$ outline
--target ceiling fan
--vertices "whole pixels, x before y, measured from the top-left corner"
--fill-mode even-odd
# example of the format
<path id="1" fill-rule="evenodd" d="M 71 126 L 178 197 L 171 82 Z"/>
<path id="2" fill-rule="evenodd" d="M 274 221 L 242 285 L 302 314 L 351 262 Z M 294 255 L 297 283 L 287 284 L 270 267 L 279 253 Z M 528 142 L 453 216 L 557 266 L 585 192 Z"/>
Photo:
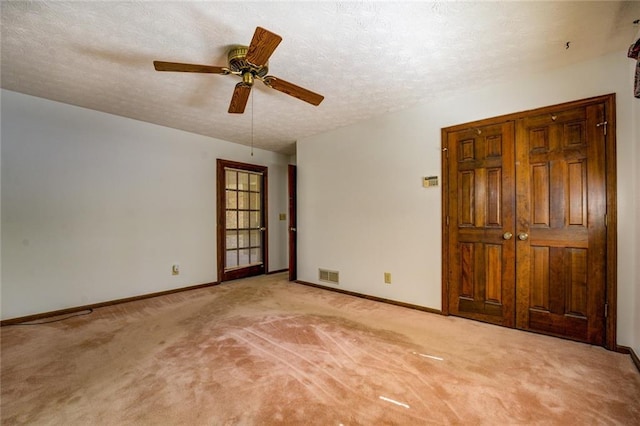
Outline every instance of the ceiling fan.
<path id="1" fill-rule="evenodd" d="M 267 86 L 316 106 L 320 104 L 325 97 L 274 76 L 267 75 L 268 71 L 268 60 L 282 40 L 280 36 L 261 27 L 257 27 L 249 46 L 233 46 L 228 53 L 228 67 L 192 64 L 158 61 L 154 61 L 154 66 L 157 71 L 190 72 L 199 73 L 209 73 L 226 75 L 230 74 L 242 77 L 242 82 L 236 84 L 231 100 L 228 113 L 243 113 L 245 109 L 254 80 L 257 79 L 261 81 Z"/>

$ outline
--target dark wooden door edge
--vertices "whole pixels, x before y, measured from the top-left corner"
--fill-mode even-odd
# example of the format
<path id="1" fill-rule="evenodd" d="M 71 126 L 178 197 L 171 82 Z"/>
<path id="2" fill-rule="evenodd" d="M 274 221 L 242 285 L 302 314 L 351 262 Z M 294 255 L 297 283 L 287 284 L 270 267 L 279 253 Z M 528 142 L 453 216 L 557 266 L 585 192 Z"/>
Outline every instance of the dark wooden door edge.
<path id="1" fill-rule="evenodd" d="M 444 127 L 441 131 L 441 178 L 442 184 L 441 188 L 442 209 L 441 218 L 442 222 L 441 227 L 442 231 L 442 290 L 441 295 L 442 299 L 441 303 L 442 307 L 441 311 L 443 315 L 449 315 L 449 284 L 448 280 L 449 274 L 449 249 L 448 212 L 448 179 L 447 177 L 449 172 L 448 168 L 448 130 Z"/>
<path id="2" fill-rule="evenodd" d="M 616 104 L 615 93 L 601 97 L 605 104 L 605 115 L 607 123 L 607 138 L 605 142 L 605 158 L 607 205 L 607 234 L 606 249 L 607 253 L 606 268 L 606 301 L 608 309 L 608 316 L 605 320 L 605 348 L 615 350 L 617 343 L 617 195 L 616 132 Z"/>
<path id="3" fill-rule="evenodd" d="M 297 204 L 297 166 L 289 164 L 288 167 L 288 210 L 289 214 L 288 231 L 288 244 L 289 254 L 288 258 L 289 270 L 289 281 L 295 281 L 297 278 Z"/>
<path id="4" fill-rule="evenodd" d="M 448 274 L 449 270 L 448 257 L 448 227 L 446 222 L 448 213 L 447 197 L 448 189 L 447 142 L 449 133 L 471 128 L 501 123 L 507 121 L 515 121 L 534 114 L 552 113 L 556 111 L 599 103 L 604 103 L 607 125 L 606 156 L 607 224 L 607 237 L 606 248 L 607 254 L 606 301 L 608 314 L 605 320 L 606 337 L 604 347 L 615 352 L 617 348 L 617 250 L 617 220 L 616 149 L 616 134 L 615 93 L 610 94 L 509 114 L 448 127 L 441 129 L 442 167 L 442 256 L 442 314 L 449 315 L 448 290 Z"/>

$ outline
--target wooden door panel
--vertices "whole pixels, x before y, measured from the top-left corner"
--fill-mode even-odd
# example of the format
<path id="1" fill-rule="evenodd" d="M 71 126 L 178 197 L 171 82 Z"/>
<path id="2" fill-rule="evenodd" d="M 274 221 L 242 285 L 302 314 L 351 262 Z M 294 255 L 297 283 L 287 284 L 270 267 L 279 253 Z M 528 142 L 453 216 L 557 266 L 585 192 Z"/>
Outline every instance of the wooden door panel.
<path id="1" fill-rule="evenodd" d="M 532 309 L 529 314 L 529 326 L 530 330 L 578 340 L 584 340 L 579 336 L 586 336 L 588 332 L 587 322 L 583 318 L 575 317 L 568 315 L 553 314 L 545 311 L 537 311 Z"/>
<path id="2" fill-rule="evenodd" d="M 502 261 L 503 257 L 502 249 L 502 245 L 498 244 L 470 243 L 459 243 L 460 261 L 460 274 L 458 278 L 459 285 L 458 294 L 459 298 L 467 300 L 465 303 L 474 302 L 501 304 L 503 299 Z"/>
<path id="3" fill-rule="evenodd" d="M 459 172 L 458 215 L 459 227 L 473 227 L 475 222 L 475 171 L 470 170 Z"/>
<path id="4" fill-rule="evenodd" d="M 549 190 L 550 174 L 549 165 L 545 163 L 540 164 L 531 164 L 531 198 L 530 202 L 531 208 L 531 226 L 546 227 L 550 227 L 550 195 Z"/>
<path id="5" fill-rule="evenodd" d="M 502 202 L 502 172 L 501 168 L 493 168 L 487 169 L 486 184 L 486 218 L 485 222 L 487 227 L 501 227 L 502 223 L 502 214 L 501 210 Z"/>
<path id="6" fill-rule="evenodd" d="M 556 314 L 569 315 L 586 318 L 588 313 L 586 293 L 587 283 L 587 250 L 583 249 L 531 246 L 531 269 L 529 291 L 530 296 L 528 308 Z"/>
<path id="7" fill-rule="evenodd" d="M 587 175 L 586 163 L 583 159 L 576 161 L 567 161 L 567 177 L 568 181 L 567 190 L 567 200 L 566 207 L 568 210 L 566 216 L 569 226 L 578 226 L 585 227 L 587 224 L 586 220 L 587 214 L 586 204 L 587 196 L 586 173 Z"/>
<path id="8" fill-rule="evenodd" d="M 453 166 L 449 171 L 449 206 L 455 213 L 451 226 L 455 231 L 449 241 L 449 251 L 451 255 L 451 267 L 448 272 L 449 290 L 449 307 L 453 314 L 509 326 L 514 325 L 514 240 L 503 238 L 504 232 L 513 232 L 515 212 L 513 196 L 515 177 L 513 153 L 513 141 L 514 129 L 512 121 L 495 125 L 465 130 L 449 135 L 450 161 Z"/>
<path id="9" fill-rule="evenodd" d="M 550 311 L 550 284 L 551 278 L 549 247 L 532 247 L 531 252 L 531 268 L 530 291 L 530 308 L 545 311 Z"/>
<path id="10" fill-rule="evenodd" d="M 589 308 L 588 310 L 587 289 L 588 285 L 587 274 L 587 249 L 582 249 L 568 248 L 564 250 L 565 283 L 565 314 L 587 319 Z"/>
<path id="11" fill-rule="evenodd" d="M 484 271 L 485 287 L 486 291 L 484 297 L 486 303 L 490 303 L 498 305 L 502 305 L 503 280 L 502 279 L 502 260 L 503 256 L 502 251 L 502 245 L 498 244 L 484 244 Z"/>
<path id="12" fill-rule="evenodd" d="M 480 242 L 474 243 L 460 243 L 461 259 L 462 266 L 460 280 L 460 291 L 457 304 L 459 312 L 474 318 L 487 316 L 494 317 L 493 321 L 501 322 L 504 315 L 503 304 L 505 286 L 503 284 L 503 261 L 502 244 L 488 244 Z"/>
<path id="13" fill-rule="evenodd" d="M 462 242 L 458 244 L 459 262 L 459 268 L 457 268 L 459 275 L 457 278 L 458 287 L 457 288 L 459 298 L 473 301 L 476 295 L 475 290 L 475 278 L 474 274 L 475 268 L 474 244 Z"/>
<path id="14" fill-rule="evenodd" d="M 605 282 L 604 270 L 605 254 L 597 248 L 604 247 L 605 234 L 604 229 L 604 155 L 598 158 L 599 145 L 604 146 L 604 137 L 593 130 L 604 115 L 599 106 L 595 105 L 526 118 L 518 123 L 517 160 L 519 164 L 517 171 L 518 200 L 528 199 L 517 206 L 518 224 L 517 234 L 528 234 L 528 238 L 516 242 L 517 262 L 517 278 L 516 327 L 560 335 L 574 339 L 602 345 L 604 336 L 603 301 Z M 600 300 L 596 301 L 595 295 L 600 295 Z"/>

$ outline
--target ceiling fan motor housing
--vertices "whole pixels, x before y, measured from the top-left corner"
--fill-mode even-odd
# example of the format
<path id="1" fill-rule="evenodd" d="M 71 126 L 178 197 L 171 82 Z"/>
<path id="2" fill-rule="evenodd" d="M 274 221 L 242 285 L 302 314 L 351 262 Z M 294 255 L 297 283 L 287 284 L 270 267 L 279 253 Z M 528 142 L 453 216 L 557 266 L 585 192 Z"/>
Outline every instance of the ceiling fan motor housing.
<path id="1" fill-rule="evenodd" d="M 268 72 L 268 62 L 261 66 L 256 66 L 246 61 L 246 55 L 248 51 L 248 46 L 237 45 L 231 48 L 228 54 L 228 59 L 229 69 L 235 72 L 240 72 L 244 74 L 248 71 L 255 76 L 262 77 L 266 76 Z"/>

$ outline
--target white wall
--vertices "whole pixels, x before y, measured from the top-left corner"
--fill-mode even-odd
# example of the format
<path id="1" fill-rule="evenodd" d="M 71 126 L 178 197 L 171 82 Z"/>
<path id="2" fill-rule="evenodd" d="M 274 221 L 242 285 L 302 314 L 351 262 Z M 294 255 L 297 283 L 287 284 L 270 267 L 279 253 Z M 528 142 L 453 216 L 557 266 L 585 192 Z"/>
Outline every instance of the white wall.
<path id="1" fill-rule="evenodd" d="M 637 260 L 634 256 L 639 244 L 637 233 L 630 232 L 638 219 L 638 206 L 634 199 L 637 193 L 637 180 L 630 179 L 640 164 L 635 150 L 634 125 L 638 118 L 629 84 L 629 60 L 624 51 L 540 75 L 529 76 L 521 81 L 497 85 L 473 91 L 461 91 L 446 97 L 425 102 L 409 110 L 387 115 L 300 141 L 297 147 L 298 179 L 298 279 L 318 284 L 318 267 L 340 271 L 340 288 L 441 310 L 441 188 L 422 188 L 422 176 L 441 175 L 441 128 L 480 119 L 611 93 L 617 93 L 617 137 L 618 193 L 618 245 L 618 344 L 631 345 L 639 329 L 634 312 L 640 309 L 634 290 L 638 277 Z M 383 272 L 392 272 L 392 285 L 383 284 Z"/>
<path id="2" fill-rule="evenodd" d="M 249 147 L 3 90 L 1 99 L 2 175 L 2 318 L 6 319 L 216 281 L 216 158 L 266 165 L 269 169 L 269 271 L 287 268 L 287 224 L 278 220 L 278 214 L 287 211 L 287 165 L 290 157 L 259 150 L 251 157 Z M 173 277 L 170 272 L 172 263 L 180 263 L 181 274 Z"/>

